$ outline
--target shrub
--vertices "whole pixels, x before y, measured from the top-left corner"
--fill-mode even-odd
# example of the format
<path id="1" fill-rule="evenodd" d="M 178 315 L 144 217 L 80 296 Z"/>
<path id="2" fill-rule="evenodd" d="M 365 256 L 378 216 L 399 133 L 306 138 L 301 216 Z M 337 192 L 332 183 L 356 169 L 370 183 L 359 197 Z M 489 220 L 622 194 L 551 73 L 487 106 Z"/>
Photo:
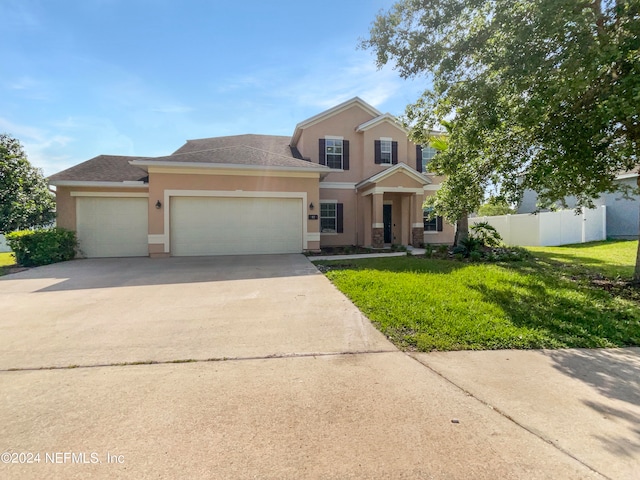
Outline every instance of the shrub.
<path id="1" fill-rule="evenodd" d="M 478 240 L 486 247 L 496 247 L 500 246 L 502 242 L 502 238 L 495 228 L 487 222 L 479 222 L 471 227 L 472 236 Z"/>
<path id="2" fill-rule="evenodd" d="M 75 256 L 75 250 L 77 246 L 77 241 L 75 232 L 60 228 L 53 228 L 51 229 L 27 230 L 13 232 L 6 235 L 7 242 L 15 254 L 17 263 L 23 266 L 28 267 L 44 265 L 73 259 Z"/>

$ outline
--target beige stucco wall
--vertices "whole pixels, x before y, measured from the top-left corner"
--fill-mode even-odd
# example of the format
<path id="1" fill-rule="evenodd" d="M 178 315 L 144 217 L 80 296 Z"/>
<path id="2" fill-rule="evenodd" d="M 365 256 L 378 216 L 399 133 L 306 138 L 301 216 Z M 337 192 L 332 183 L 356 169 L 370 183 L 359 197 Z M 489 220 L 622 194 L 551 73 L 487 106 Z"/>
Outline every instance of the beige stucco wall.
<path id="1" fill-rule="evenodd" d="M 57 213 L 56 224 L 60 227 L 72 230 L 76 230 L 76 197 L 71 196 L 71 192 L 86 192 L 108 194 L 112 194 L 116 196 L 126 195 L 130 193 L 147 193 L 147 188 L 128 188 L 124 189 L 97 187 L 56 187 L 56 205 Z"/>
<path id="2" fill-rule="evenodd" d="M 356 201 L 356 194 L 355 190 L 336 189 L 321 189 L 321 200 L 328 200 L 343 204 L 343 225 L 344 229 L 343 233 L 330 234 L 324 233 L 320 233 L 320 247 L 331 246 L 348 246 L 357 244 L 358 224 L 356 220 L 361 214 L 358 210 L 358 205 Z M 319 207 L 316 214 L 320 215 Z M 317 222 L 319 228 L 319 219 Z"/>
<path id="3" fill-rule="evenodd" d="M 355 105 L 349 109 L 304 129 L 298 143 L 298 148 L 304 157 L 310 158 L 313 163 L 319 164 L 319 139 L 329 136 L 340 136 L 349 141 L 350 155 L 350 170 L 342 172 L 332 173 L 327 176 L 325 181 L 351 182 L 356 183 L 364 178 L 360 159 L 363 155 L 363 139 L 361 134 L 355 132 L 355 127 L 370 120 L 374 117 L 359 106 Z"/>
<path id="4" fill-rule="evenodd" d="M 307 196 L 306 205 L 307 215 L 312 214 L 319 215 L 319 207 L 320 197 L 318 185 L 319 173 L 314 173 L 247 171 L 235 174 L 231 171 L 226 172 L 218 170 L 204 169 L 196 171 L 176 170 L 183 173 L 169 173 L 163 170 L 151 168 L 149 172 L 149 234 L 159 235 L 164 233 L 165 190 L 176 190 L 224 191 L 235 192 L 239 191 L 254 192 L 306 192 Z M 319 220 L 307 220 L 307 233 L 319 233 Z M 307 249 L 314 250 L 319 248 L 320 242 L 316 240 L 310 240 L 307 245 Z M 158 253 L 162 251 L 163 246 L 154 244 L 150 246 L 150 253 Z M 158 199 L 163 205 L 161 209 L 154 208 Z M 314 203 L 314 211 L 309 208 L 310 203 Z"/>

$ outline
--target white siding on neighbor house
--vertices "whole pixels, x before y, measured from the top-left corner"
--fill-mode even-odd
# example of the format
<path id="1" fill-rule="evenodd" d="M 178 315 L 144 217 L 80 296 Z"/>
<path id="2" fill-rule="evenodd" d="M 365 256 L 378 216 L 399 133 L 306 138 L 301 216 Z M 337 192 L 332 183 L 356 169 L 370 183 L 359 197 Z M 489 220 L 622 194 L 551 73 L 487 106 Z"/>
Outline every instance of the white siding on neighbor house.
<path id="1" fill-rule="evenodd" d="M 611 193 L 604 193 L 593 201 L 597 207 L 603 206 L 607 206 L 607 236 L 611 238 L 637 238 L 640 225 L 640 195 L 631 195 L 631 198 L 623 198 L 622 192 L 615 192 Z M 526 190 L 518 207 L 518 213 L 522 214 L 534 212 L 537 208 L 537 193 L 532 190 Z M 637 177 L 621 178 L 615 181 L 619 184 L 632 188 L 637 187 Z M 575 197 L 567 197 L 566 200 L 568 208 L 572 209 L 576 203 Z"/>
<path id="2" fill-rule="evenodd" d="M 573 210 L 562 210 L 555 212 L 544 212 L 536 214 L 523 214 L 486 217 L 474 217 L 469 219 L 470 226 L 482 222 L 487 222 L 495 228 L 501 236 L 505 244 L 523 246 L 553 246 L 602 240 L 607 238 L 606 223 L 606 207 L 602 206 L 595 209 L 584 209 L 582 213 L 577 215 Z"/>
<path id="3" fill-rule="evenodd" d="M 77 223 L 77 233 L 80 252 L 89 258 L 98 257 L 121 257 L 148 256 L 148 198 L 115 198 L 93 197 L 76 197 Z"/>
<path id="4" fill-rule="evenodd" d="M 170 249 L 172 255 L 177 256 L 301 253 L 303 249 L 303 202 L 298 198 L 230 197 L 172 197 L 170 203 Z"/>
<path id="5" fill-rule="evenodd" d="M 12 251 L 11 250 L 7 244 L 4 235 L 0 234 L 0 253 L 8 252 Z"/>

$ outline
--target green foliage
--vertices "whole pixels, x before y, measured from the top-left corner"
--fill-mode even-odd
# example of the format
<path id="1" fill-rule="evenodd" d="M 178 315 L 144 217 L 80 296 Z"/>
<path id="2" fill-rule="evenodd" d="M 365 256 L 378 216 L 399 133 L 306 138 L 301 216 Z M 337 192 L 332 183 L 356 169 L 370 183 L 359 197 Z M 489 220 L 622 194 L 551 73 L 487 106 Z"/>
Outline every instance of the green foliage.
<path id="1" fill-rule="evenodd" d="M 486 222 L 480 222 L 471 227 L 472 235 L 475 238 L 485 247 L 498 247 L 502 242 L 502 237 L 495 228 L 490 224 Z"/>
<path id="2" fill-rule="evenodd" d="M 0 233 L 11 232 L 15 230 L 45 226 L 50 224 L 55 218 L 55 204 L 53 196 L 48 189 L 47 182 L 40 171 L 30 164 L 19 141 L 5 134 L 0 134 Z"/>
<path id="3" fill-rule="evenodd" d="M 599 193 L 619 189 L 614 177 L 620 172 L 640 167 L 640 0 L 532 0 L 524 2 L 510 0 L 480 1 L 458 0 L 400 0 L 387 12 L 378 15 L 363 46 L 375 50 L 379 67 L 392 60 L 403 77 L 429 76 L 433 85 L 414 104 L 407 107 L 405 122 L 411 127 L 412 138 L 419 142 L 428 137 L 431 128 L 445 119 L 453 119 L 449 149 L 435 160 L 451 177 L 442 195 L 461 195 L 462 207 L 474 212 L 475 188 L 484 192 L 489 182 L 497 187 L 499 195 L 511 204 L 517 203 L 525 189 L 536 190 L 542 207 L 556 202 L 563 206 L 566 197 L 575 196 L 578 206 L 590 207 Z M 640 254 L 634 275 L 640 280 Z"/>
<path id="4" fill-rule="evenodd" d="M 326 273 L 330 280 L 362 310 L 386 336 L 402 349 L 426 351 L 433 350 L 563 348 L 583 347 L 588 348 L 640 345 L 640 305 L 588 284 L 577 282 L 563 276 L 557 267 L 531 260 L 503 265 L 396 257 L 356 260 Z"/>
<path id="5" fill-rule="evenodd" d="M 17 263 L 26 267 L 30 267 L 44 265 L 73 259 L 75 256 L 75 250 L 77 246 L 77 241 L 75 232 L 60 228 L 53 228 L 51 229 L 29 230 L 17 231 L 6 235 L 7 242 L 15 254 Z"/>
<path id="6" fill-rule="evenodd" d="M 516 210 L 512 208 L 504 199 L 499 197 L 491 196 L 487 201 L 478 208 L 477 212 L 478 216 L 497 216 L 511 214 L 515 214 Z"/>

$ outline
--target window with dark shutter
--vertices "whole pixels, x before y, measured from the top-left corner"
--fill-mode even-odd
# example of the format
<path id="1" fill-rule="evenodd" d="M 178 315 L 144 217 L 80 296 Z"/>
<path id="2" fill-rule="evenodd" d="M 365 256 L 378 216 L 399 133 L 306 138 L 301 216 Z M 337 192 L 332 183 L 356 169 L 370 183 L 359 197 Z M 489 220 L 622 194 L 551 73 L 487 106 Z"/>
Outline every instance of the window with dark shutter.
<path id="1" fill-rule="evenodd" d="M 428 208 L 423 210 L 423 214 L 424 232 L 443 232 L 443 217 L 439 216 L 430 216 L 433 210 L 432 208 Z"/>
<path id="2" fill-rule="evenodd" d="M 375 154 L 374 160 L 376 164 L 381 164 L 382 162 L 381 147 L 381 141 L 379 140 L 375 140 L 374 143 L 374 156 Z"/>
<path id="3" fill-rule="evenodd" d="M 343 167 L 342 165 L 343 170 L 349 170 L 349 141 L 347 140 L 343 140 Z"/>
<path id="4" fill-rule="evenodd" d="M 391 156 L 392 164 L 397 164 L 398 162 L 398 142 L 396 141 L 392 141 L 391 144 Z"/>
<path id="5" fill-rule="evenodd" d="M 326 165 L 326 152 L 325 139 L 319 139 L 319 164 L 322 165 Z"/>
<path id="6" fill-rule="evenodd" d="M 336 206 L 336 223 L 337 223 L 336 227 L 337 233 L 343 233 L 343 204 L 341 203 L 337 203 Z"/>
<path id="7" fill-rule="evenodd" d="M 416 170 L 421 173 L 423 172 L 422 163 L 422 148 L 420 145 L 416 145 Z"/>

